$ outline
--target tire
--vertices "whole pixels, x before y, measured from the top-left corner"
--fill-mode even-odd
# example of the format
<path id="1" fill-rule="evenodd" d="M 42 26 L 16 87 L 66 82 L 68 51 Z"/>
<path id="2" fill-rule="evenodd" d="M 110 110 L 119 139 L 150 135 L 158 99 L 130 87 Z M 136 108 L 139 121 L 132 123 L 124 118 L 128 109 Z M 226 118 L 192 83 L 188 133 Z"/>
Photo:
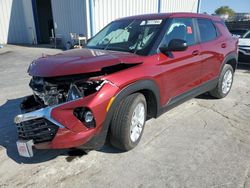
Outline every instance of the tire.
<path id="1" fill-rule="evenodd" d="M 231 65 L 227 64 L 225 64 L 221 73 L 219 79 L 217 86 L 212 90 L 208 93 L 212 96 L 219 99 L 226 97 L 230 91 L 232 86 L 233 82 L 234 71 Z M 226 74 L 231 74 L 231 79 L 227 81 L 224 80 L 226 80 Z M 225 85 L 224 86 L 223 81 L 224 83 L 226 82 L 226 87 L 224 87 Z"/>
<path id="2" fill-rule="evenodd" d="M 111 121 L 110 134 L 110 143 L 115 147 L 123 151 L 127 151 L 133 149 L 139 142 L 143 133 L 147 112 L 147 105 L 145 97 L 142 94 L 138 93 L 134 93 L 123 99 L 114 113 Z M 134 120 L 133 123 L 132 124 L 132 119 Z M 138 122 L 136 121 L 135 120 L 138 120 Z M 141 107 L 143 106 L 144 108 Z M 138 116 L 135 115 L 137 114 Z"/>

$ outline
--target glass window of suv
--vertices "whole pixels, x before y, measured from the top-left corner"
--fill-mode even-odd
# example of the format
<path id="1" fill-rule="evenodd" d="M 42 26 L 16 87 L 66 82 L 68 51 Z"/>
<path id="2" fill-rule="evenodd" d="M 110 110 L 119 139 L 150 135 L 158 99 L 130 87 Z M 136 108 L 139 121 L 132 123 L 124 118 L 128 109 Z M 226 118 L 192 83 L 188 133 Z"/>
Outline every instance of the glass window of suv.
<path id="1" fill-rule="evenodd" d="M 128 52 L 135 53 L 141 55 L 147 55 L 150 51 L 152 47 L 159 35 L 166 21 L 162 19 L 150 19 L 146 20 L 140 19 L 136 19 L 134 20 L 119 20 L 112 22 L 92 38 L 88 43 L 86 47 L 88 48 L 99 49 Z"/>
<path id="2" fill-rule="evenodd" d="M 192 18 L 173 18 L 163 39 L 162 44 L 167 45 L 168 45 L 171 40 L 174 39 L 181 39 L 186 41 L 188 46 L 190 46 L 196 43 L 194 31 L 194 27 L 193 23 Z"/>
<path id="3" fill-rule="evenodd" d="M 201 42 L 207 42 L 213 40 L 217 37 L 217 32 L 215 27 L 211 20 L 207 19 L 197 19 L 198 23 L 198 25 L 200 33 Z"/>
<path id="4" fill-rule="evenodd" d="M 247 36 L 243 37 L 249 39 L 250 37 L 250 33 L 249 31 L 248 34 L 245 35 Z"/>

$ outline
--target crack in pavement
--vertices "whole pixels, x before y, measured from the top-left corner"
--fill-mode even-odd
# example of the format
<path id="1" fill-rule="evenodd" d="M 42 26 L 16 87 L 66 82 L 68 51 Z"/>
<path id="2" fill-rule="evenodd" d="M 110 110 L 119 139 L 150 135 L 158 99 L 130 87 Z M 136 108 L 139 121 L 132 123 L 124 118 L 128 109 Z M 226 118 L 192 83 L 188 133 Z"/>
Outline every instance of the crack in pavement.
<path id="1" fill-rule="evenodd" d="M 250 131 L 242 129 L 242 128 L 237 127 L 230 121 L 228 121 L 230 125 L 230 126 L 243 132 L 245 132 L 249 133 L 250 136 Z"/>
<path id="2" fill-rule="evenodd" d="M 223 112 L 220 112 L 217 110 L 211 107 L 215 106 L 214 105 L 210 107 L 208 107 L 198 102 L 197 101 L 197 105 L 204 108 L 214 112 L 227 119 L 228 120 L 235 121 L 233 122 L 240 123 L 239 121 L 234 119 L 231 117 L 227 115 L 222 113 Z M 243 121 L 245 121 L 244 119 Z"/>
<path id="3" fill-rule="evenodd" d="M 248 164 L 245 172 L 244 179 L 243 183 L 241 187 L 244 188 L 248 188 L 250 184 L 250 175 L 249 170 L 250 164 Z"/>
<path id="4" fill-rule="evenodd" d="M 236 128 L 234 124 L 233 123 L 233 122 L 238 124 L 241 123 L 231 117 L 225 114 L 224 114 L 213 108 L 212 108 L 214 105 L 210 107 L 208 107 L 198 102 L 197 101 L 197 105 L 201 107 L 209 110 L 214 112 L 215 113 L 219 114 L 220 116 L 228 120 L 229 123 L 231 127 L 235 128 L 243 132 L 245 132 L 250 133 L 249 131 L 241 129 L 242 128 L 237 127 Z M 248 188 L 250 185 L 250 173 L 249 169 L 250 165 L 248 164 L 246 169 L 244 177 L 244 182 L 243 180 L 242 186 L 239 187 L 243 188 Z M 216 185 L 212 187 L 218 187 L 228 185 L 230 185 L 230 182 L 220 185 Z M 250 104 L 243 104 L 249 107 L 250 105 Z M 244 121 L 246 121 L 241 118 L 240 119 Z M 238 105 L 237 103 L 236 107 Z M 241 142 L 243 141 L 241 140 L 240 140 Z"/>
<path id="5" fill-rule="evenodd" d="M 250 104 L 244 104 L 245 106 L 250 107 Z"/>
<path id="6" fill-rule="evenodd" d="M 243 120 L 243 122 L 249 122 L 237 116 L 237 118 L 238 118 L 242 121 L 240 122 L 225 114 L 224 114 L 213 108 L 212 108 L 214 105 L 210 107 L 205 106 L 201 104 L 198 102 L 197 101 L 197 105 L 201 107 L 211 111 L 217 114 L 226 119 L 230 127 L 236 129 L 239 134 L 243 134 L 246 135 L 244 134 L 250 135 L 250 131 L 245 129 L 240 127 L 241 124 Z M 242 139 L 240 136 L 239 138 L 233 137 L 237 140 L 243 143 L 247 144 L 249 143 L 247 143 L 243 140 Z M 238 125 L 239 125 L 239 126 L 235 126 Z"/>
<path id="7" fill-rule="evenodd" d="M 208 121 L 204 120 L 203 119 L 204 125 L 203 125 L 205 129 L 207 126 L 207 122 Z"/>
<path id="8" fill-rule="evenodd" d="M 142 145 L 144 146 L 148 146 L 148 144 L 152 142 L 154 139 L 155 141 L 155 137 L 156 138 L 163 133 L 168 129 L 172 127 L 171 125 L 170 125 L 166 127 L 157 132 L 153 135 L 151 139 L 150 139 Z"/>

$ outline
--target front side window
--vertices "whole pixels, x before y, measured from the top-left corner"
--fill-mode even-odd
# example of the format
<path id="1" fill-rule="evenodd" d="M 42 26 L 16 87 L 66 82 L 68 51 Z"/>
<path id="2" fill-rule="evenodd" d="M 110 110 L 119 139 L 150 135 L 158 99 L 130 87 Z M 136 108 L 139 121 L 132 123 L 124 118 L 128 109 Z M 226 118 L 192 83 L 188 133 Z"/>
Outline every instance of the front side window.
<path id="1" fill-rule="evenodd" d="M 152 45 L 155 41 L 159 35 L 159 33 L 164 24 L 164 19 L 148 20 L 143 20 L 137 19 L 135 20 L 121 20 L 115 21 L 108 25 L 101 31 L 91 39 L 87 45 L 87 48 L 102 49 L 107 50 L 122 51 L 134 53 L 141 55 L 147 55 L 153 45 Z"/>
<path id="2" fill-rule="evenodd" d="M 198 25 L 200 33 L 201 42 L 207 42 L 213 40 L 217 37 L 217 32 L 215 27 L 213 23 L 208 19 L 197 19 L 198 23 Z"/>
<path id="3" fill-rule="evenodd" d="M 174 39 L 181 39 L 186 41 L 188 46 L 190 46 L 196 43 L 194 29 L 193 22 L 191 18 L 173 18 L 171 23 L 163 39 L 162 44 L 167 45 L 168 45 L 171 40 Z"/>

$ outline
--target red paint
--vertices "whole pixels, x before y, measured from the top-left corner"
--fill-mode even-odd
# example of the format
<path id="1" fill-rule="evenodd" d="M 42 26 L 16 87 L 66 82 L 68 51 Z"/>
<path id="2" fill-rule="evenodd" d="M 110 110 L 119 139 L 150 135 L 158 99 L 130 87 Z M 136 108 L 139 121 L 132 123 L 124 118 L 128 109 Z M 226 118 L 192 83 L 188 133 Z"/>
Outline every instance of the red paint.
<path id="1" fill-rule="evenodd" d="M 69 75 L 75 74 L 95 72 L 100 71 L 104 67 L 115 65 L 121 63 L 127 63 L 125 62 L 134 63 L 138 63 L 138 55 L 124 52 L 110 51 L 101 50 L 81 49 L 72 50 L 66 51 L 56 55 L 43 57 L 38 59 L 32 63 L 29 69 L 29 74 L 44 77 L 49 77 Z"/>

